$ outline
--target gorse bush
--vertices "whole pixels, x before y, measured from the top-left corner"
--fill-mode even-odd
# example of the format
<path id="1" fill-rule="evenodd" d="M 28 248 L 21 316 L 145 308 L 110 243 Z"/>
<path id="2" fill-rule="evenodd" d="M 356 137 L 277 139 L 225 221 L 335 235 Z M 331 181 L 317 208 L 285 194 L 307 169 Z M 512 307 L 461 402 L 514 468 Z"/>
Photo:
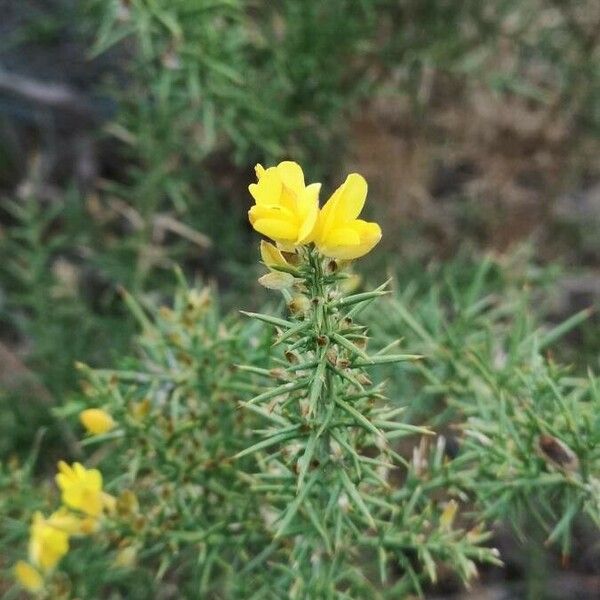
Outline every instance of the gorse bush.
<path id="1" fill-rule="evenodd" d="M 172 307 L 147 308 L 127 294 L 123 297 L 141 326 L 136 355 L 125 359 L 117 369 L 93 369 L 81 364 L 82 395 L 56 412 L 61 419 L 79 419 L 88 434 L 80 444 L 89 452 L 86 464 L 59 462 L 55 491 L 43 499 L 21 493 L 9 508 L 13 516 L 2 537 L 20 586 L 43 598 L 112 597 L 337 598 L 394 598 L 423 593 L 425 584 L 437 581 L 443 564 L 467 583 L 482 564 L 502 564 L 490 541 L 490 526 L 500 518 L 521 527 L 523 519 L 533 517 L 568 555 L 573 521 L 584 516 L 600 526 L 598 499 L 600 385 L 596 376 L 579 377 L 541 355 L 541 351 L 584 318 L 581 314 L 549 331 L 526 319 L 527 297 L 520 285 L 507 286 L 505 295 L 488 294 L 492 261 L 485 261 L 469 284 L 458 288 L 449 277 L 450 296 L 432 286 L 421 298 L 412 290 L 390 294 L 386 283 L 371 291 L 355 291 L 349 263 L 374 249 L 382 234 L 379 225 L 359 219 L 368 192 L 364 178 L 352 173 L 319 209 L 319 184 L 306 185 L 303 172 L 296 163 L 284 162 L 267 169 L 257 166 L 258 182 L 249 187 L 255 202 L 248 215 L 254 228 L 272 241 L 261 241 L 261 255 L 268 272 L 259 279 L 263 286 L 281 293 L 284 311 L 220 316 L 215 295 L 209 288 L 190 288 L 181 275 Z M 27 486 L 20 469 L 12 464 L 0 480 L 9 491 Z M 22 537 L 31 518 L 29 549 L 7 547 Z M 390 399 L 378 377 L 390 374 Z"/>
<path id="2" fill-rule="evenodd" d="M 391 301 L 387 311 L 372 311 L 369 316 L 373 336 L 383 344 L 401 335 L 411 350 L 429 357 L 407 372 L 392 375 L 403 394 L 416 398 L 411 404 L 411 417 L 448 436 L 454 445 L 455 461 L 460 461 L 462 486 L 476 502 L 487 521 L 510 521 L 517 531 L 523 531 L 533 519 L 546 534 L 549 542 L 559 541 L 564 559 L 572 554 L 574 521 L 584 512 L 597 527 L 599 522 L 598 499 L 598 379 L 590 371 L 586 376 L 544 354 L 548 347 L 590 316 L 591 311 L 585 310 L 552 327 L 540 325 L 530 308 L 535 296 L 528 288 L 541 274 L 524 272 L 517 259 L 506 265 L 504 274 L 489 257 L 480 264 L 470 282 L 461 281 L 454 269 L 447 268 L 442 277 L 447 283 L 442 286 L 433 283 L 421 294 L 411 285 Z M 487 281 L 497 280 L 499 274 L 501 288 L 492 289 Z M 440 279 L 437 272 L 431 279 Z"/>
<path id="3" fill-rule="evenodd" d="M 43 79 L 71 78 L 75 86 L 92 84 L 89 106 L 97 106 L 103 127 L 61 138 L 63 128 L 70 129 L 68 117 L 3 94 L 1 102 L 3 151 L 0 178 L 5 182 L 1 214 L 0 317 L 5 337 L 23 353 L 51 399 L 61 398 L 74 388 L 73 359 L 99 364 L 123 352 L 132 332 L 131 319 L 121 310 L 116 291 L 121 285 L 137 296 L 149 293 L 172 295 L 172 266 L 219 279 L 226 302 L 249 288 L 248 232 L 241 201 L 250 166 L 259 160 L 279 161 L 285 153 L 306 158 L 312 177 L 331 179 L 345 157 L 344 149 L 353 136 L 352 117 L 361 101 L 379 100 L 382 89 L 396 104 L 404 94 L 412 98 L 410 119 L 425 128 L 422 112 L 437 105 L 437 82 L 453 79 L 442 95 L 457 101 L 482 82 L 508 98 L 519 96 L 548 109 L 548 123 L 566 117 L 570 131 L 593 131 L 598 123 L 597 35 L 591 2 L 508 1 L 499 3 L 418 1 L 284 0 L 264 3 L 242 0 L 216 2 L 123 0 L 32 3 L 39 10 L 23 11 L 22 26 L 2 43 L 2 65 L 20 67 L 35 39 L 49 57 L 61 41 L 80 50 L 81 72 L 69 74 L 66 61 L 47 59 L 53 67 L 41 72 Z M 55 425 L 42 409 L 32 416 L 21 404 L 16 410 L 12 392 L 2 399 L 3 422 L 19 434 L 1 442 L 8 450 L 21 449 L 31 430 L 26 423 Z M 72 183 L 66 176 L 77 149 L 59 158 L 61 144 L 78 148 L 80 134 L 98 151 L 82 193 L 62 189 Z M 49 121 L 32 153 L 25 152 L 14 139 L 31 137 L 11 127 L 27 114 L 26 130 Z M 76 322 L 83 334 L 72 340 L 68 334 Z M 24 55 L 12 63 L 6 57 L 12 53 Z"/>

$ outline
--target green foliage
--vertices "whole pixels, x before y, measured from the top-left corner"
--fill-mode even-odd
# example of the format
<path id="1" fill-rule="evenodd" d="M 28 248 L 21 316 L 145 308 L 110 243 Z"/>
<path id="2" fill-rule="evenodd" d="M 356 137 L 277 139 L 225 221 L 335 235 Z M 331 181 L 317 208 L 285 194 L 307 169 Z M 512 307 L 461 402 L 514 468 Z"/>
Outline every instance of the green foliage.
<path id="1" fill-rule="evenodd" d="M 389 18 L 378 49 L 385 63 L 395 70 L 394 76 L 417 103 L 421 103 L 429 94 L 435 72 L 463 79 L 471 88 L 479 82 L 501 94 L 524 98 L 547 111 L 550 118 L 559 114 L 585 129 L 590 127 L 596 134 L 600 125 L 598 106 L 599 83 L 597 23 L 593 0 L 573 3 L 556 0 L 507 0 L 490 4 L 472 0 L 457 3 L 432 0 L 409 0 L 405 2 L 383 2 Z"/>
<path id="2" fill-rule="evenodd" d="M 253 474 L 253 490 L 264 492 L 263 506 L 271 513 L 273 542 L 290 537 L 290 544 L 279 560 L 284 564 L 276 584 L 285 596 L 296 598 L 359 597 L 368 593 L 392 597 L 402 591 L 421 591 L 421 579 L 437 580 L 436 562 L 447 561 L 466 582 L 477 571 L 472 559 L 482 562 L 498 562 L 494 551 L 478 546 L 488 538 L 485 534 L 452 529 L 452 518 L 445 517 L 442 499 L 447 491 L 447 481 L 437 486 L 406 485 L 396 494 L 390 481 L 391 474 L 400 472 L 408 462 L 393 449 L 400 439 L 433 433 L 403 421 L 404 406 L 391 405 L 382 394 L 383 385 L 372 383 L 366 371 L 377 365 L 396 365 L 420 360 L 420 355 L 390 353 L 394 343 L 376 353 L 367 354 L 367 329 L 354 321 L 364 308 L 386 293 L 383 286 L 371 292 L 346 295 L 337 287 L 348 275 L 337 272 L 337 264 L 307 250 L 295 272 L 299 294 L 288 299 L 292 319 L 275 321 L 265 314 L 254 317 L 277 326 L 280 332 L 274 344 L 284 347 L 278 370 L 282 382 L 248 401 L 245 405 L 271 422 L 262 440 L 238 454 L 259 453 L 260 472 Z M 377 564 L 379 575 L 372 580 L 365 572 L 364 564 Z M 451 482 L 460 476 L 449 468 Z"/>
<path id="3" fill-rule="evenodd" d="M 163 176 L 147 186 L 165 184 L 167 194 L 176 206 L 185 198 L 186 189 L 170 189 L 165 176 L 176 160 L 191 168 L 224 147 L 233 147 L 234 155 L 244 165 L 256 155 L 273 160 L 285 154 L 303 157 L 307 149 L 323 153 L 338 120 L 361 92 L 360 77 L 365 69 L 364 61 L 353 61 L 368 50 L 374 33 L 376 5 L 338 0 L 326 3 L 311 1 L 255 4 L 239 0 L 209 3 L 203 6 L 189 0 L 100 4 L 95 7 L 100 19 L 98 40 L 91 53 L 98 54 L 124 40 L 134 42 L 125 73 L 132 80 L 119 97 L 122 103 L 121 126 L 150 168 L 162 165 Z M 307 125 L 316 133 L 308 136 Z"/>
<path id="4" fill-rule="evenodd" d="M 131 330 L 127 317 L 116 300 L 116 291 L 103 281 L 100 261 L 92 255 L 86 269 L 82 266 L 80 257 L 73 255 L 73 248 L 81 249 L 92 244 L 94 230 L 82 228 L 85 212 L 78 194 L 70 193 L 60 202 L 45 207 L 32 198 L 15 201 L 5 200 L 3 207 L 12 224 L 0 241 L 0 252 L 3 258 L 0 268 L 0 275 L 8 293 L 0 308 L 0 322 L 18 346 L 30 347 L 28 365 L 24 366 L 16 356 L 12 362 L 20 366 L 20 372 L 13 373 L 12 386 L 0 390 L 2 444 L 0 448 L 5 453 L 15 450 L 29 449 L 32 434 L 38 427 L 53 424 L 52 434 L 60 433 L 64 440 L 70 441 L 69 430 L 51 421 L 49 409 L 73 389 L 78 381 L 73 366 L 76 360 L 104 361 L 120 352 Z"/>
<path id="5" fill-rule="evenodd" d="M 310 253 L 306 262 L 285 269 L 297 278 L 294 292 L 283 291 L 289 315 L 261 314 L 220 316 L 214 293 L 189 288 L 181 276 L 172 308 L 143 306 L 127 294 L 124 298 L 141 329 L 134 356 L 124 356 L 117 369 L 78 368 L 84 376 L 81 396 L 55 413 L 61 419 L 73 418 L 85 407 L 99 407 L 111 413 L 118 425 L 107 433 L 84 438 L 82 446 L 105 475 L 107 491 L 117 496 L 117 511 L 93 537 L 73 541 L 73 548 L 53 577 L 54 597 L 103 595 L 138 598 L 165 593 L 174 585 L 185 598 L 216 594 L 228 597 L 395 597 L 424 590 L 438 579 L 443 564 L 467 582 L 482 563 L 499 561 L 489 542 L 488 527 L 500 520 L 510 522 L 522 535 L 533 521 L 568 555 L 573 523 L 584 516 L 599 525 L 598 378 L 582 376 L 539 354 L 586 316 L 581 314 L 554 328 L 542 327 L 531 313 L 529 293 L 522 282 L 539 280 L 541 273 L 486 261 L 471 274 L 460 262 L 431 278 L 444 284 L 412 285 L 386 296 L 384 285 L 371 292 L 341 292 L 347 276 Z M 23 505 L 0 538 L 0 544 L 12 543 L 10 561 L 20 558 L 15 542 L 27 535 L 25 523 L 40 503 L 25 476 L 21 484 L 29 491 L 14 498 Z M 372 377 L 389 374 L 390 401 Z M 357 321 L 368 323 L 373 348 L 368 352 L 366 330 Z M 402 352 L 394 349 L 401 335 Z"/>
<path id="6" fill-rule="evenodd" d="M 386 311 L 369 315 L 374 321 L 373 334 L 382 344 L 401 335 L 410 350 L 422 353 L 429 358 L 409 373 L 396 375 L 401 392 L 413 398 L 410 408 L 412 416 L 438 430 L 447 431 L 453 441 L 455 458 L 462 466 L 459 480 L 448 477 L 444 468 L 431 471 L 432 480 L 460 483 L 461 489 L 471 497 L 487 521 L 510 521 L 519 533 L 533 520 L 548 536 L 548 542 L 559 542 L 566 557 L 571 553 L 572 529 L 576 517 L 585 513 L 596 526 L 600 523 L 598 496 L 600 457 L 598 450 L 598 378 L 590 373 L 586 376 L 576 375 L 573 368 L 561 364 L 543 354 L 555 342 L 590 316 L 590 311 L 584 311 L 553 327 L 542 324 L 531 307 L 532 299 L 540 295 L 526 289 L 543 274 L 515 260 L 504 269 L 488 258 L 478 266 L 471 281 L 465 281 L 455 264 L 431 276 L 446 283 L 417 288 L 409 286 L 400 296 L 390 301 Z M 500 284 L 501 293 L 493 291 Z"/>
<path id="7" fill-rule="evenodd" d="M 239 411 L 237 403 L 247 392 L 248 384 L 237 379 L 235 364 L 246 358 L 249 347 L 254 360 L 265 363 L 267 350 L 266 339 L 258 331 L 230 318 L 222 319 L 209 288 L 191 290 L 182 280 L 172 309 L 165 306 L 150 313 L 128 294 L 124 297 L 143 330 L 137 342 L 139 357 L 124 360 L 121 369 L 95 370 L 78 365 L 85 377 L 83 401 L 70 403 L 59 414 L 63 417 L 79 412 L 85 406 L 98 406 L 108 411 L 119 424 L 118 429 L 84 440 L 83 445 L 90 448 L 103 444 L 101 470 L 115 479 L 109 490 L 128 489 L 117 499 L 117 510 L 122 521 L 112 535 L 118 541 L 117 562 L 126 548 L 140 565 L 133 580 L 130 567 L 97 575 L 90 581 L 80 569 L 73 572 L 73 587 L 84 597 L 112 589 L 122 590 L 128 598 L 131 588 L 140 597 L 175 584 L 186 597 L 210 593 L 244 594 L 235 575 L 265 543 L 256 499 L 247 492 L 231 457 L 252 439 L 251 422 Z"/>
<path id="8" fill-rule="evenodd" d="M 74 456 L 83 451 L 103 472 L 118 500 L 118 515 L 96 536 L 75 541 L 54 580 L 53 596 L 144 598 L 175 593 L 188 597 L 394 597 L 423 592 L 447 564 L 466 582 L 480 563 L 498 562 L 487 533 L 496 521 L 509 521 L 523 537 L 533 520 L 566 557 L 571 551 L 575 520 L 599 524 L 600 383 L 594 373 L 582 375 L 588 356 L 567 367 L 556 341 L 587 318 L 586 311 L 553 328 L 541 322 L 539 273 L 482 260 L 465 268 L 458 260 L 440 271 L 398 278 L 398 290 L 361 314 L 372 338 L 367 354 L 367 330 L 347 320 L 382 292 L 337 296 L 338 273 L 323 273 L 317 261 L 297 275 L 305 280 L 304 299 L 287 315 L 258 315 L 269 327 L 238 315 L 220 316 L 214 295 L 172 283 L 172 264 L 218 277 L 227 285 L 230 273 L 236 274 L 235 295 L 242 296 L 252 275 L 245 228 L 246 180 L 251 164 L 292 155 L 318 165 L 310 176 L 332 176 L 343 155 L 349 117 L 359 101 L 382 89 L 405 92 L 421 110 L 440 74 L 465 90 L 483 83 L 507 97 L 520 96 L 586 131 L 598 128 L 597 27 L 586 21 L 587 5 L 537 0 L 484 3 L 283 0 L 276 2 L 167 0 L 87 1 L 77 20 L 97 40 L 89 55 L 114 61 L 115 69 L 100 85 L 116 108 L 101 132 L 110 154 L 93 194 L 68 193 L 46 204 L 31 197 L 2 203 L 0 324 L 7 337 L 28 355 L 27 378 L 35 383 L 0 390 L 0 454 L 29 453 L 34 431 L 50 427 L 41 461 L 54 461 L 57 447 Z M 33 458 L 23 469 L 4 459 L 0 464 L 0 590 L 4 593 L 13 563 L 24 555 L 31 513 L 56 505 L 55 487 L 32 480 Z M 73 443 L 71 429 L 78 411 L 87 406 L 102 406 L 119 424 L 109 433 Z M 26 29 L 9 43 L 39 37 L 57 40 L 59 20 Z M 114 364 L 115 369 L 72 368 L 76 360 L 95 365 Z M 117 292 L 121 286 L 133 292 L 124 311 Z M 176 286 L 174 307 L 156 309 Z M 389 378 L 388 401 L 376 380 L 384 374 Z M 142 332 L 128 349 L 135 318 Z M 270 349 L 270 327 L 278 328 L 276 348 Z M 81 395 L 73 391 L 82 372 L 85 379 Z M 16 171 L 14 155 L 2 160 Z M 392 349 L 401 338 L 401 355 Z"/>
<path id="9" fill-rule="evenodd" d="M 311 178 L 334 175 L 349 134 L 347 123 L 359 101 L 374 97 L 382 90 L 406 93 L 424 108 L 423 95 L 433 74 L 449 74 L 464 89 L 483 81 L 508 97 L 520 95 L 549 108 L 550 115 L 563 114 L 587 127 L 597 123 L 598 76 L 595 30 L 586 21 L 588 2 L 577 8 L 563 2 L 509 0 L 492 6 L 479 2 L 353 2 L 349 0 L 257 3 L 241 0 L 199 3 L 193 0 L 84 2 L 71 13 L 63 0 L 19 18 L 20 30 L 8 36 L 3 51 L 25 47 L 37 38 L 96 40 L 89 50 L 91 78 L 99 82 L 93 93 L 104 94 L 102 106 L 112 107 L 101 133 L 101 176 L 93 193 L 79 195 L 70 191 L 46 204 L 35 197 L 4 204 L 0 249 L 10 266 L 0 265 L 3 296 L 0 317 L 9 340 L 17 338 L 30 357 L 29 363 L 52 397 L 59 398 L 73 389 L 73 360 L 100 363 L 123 349 L 131 332 L 131 321 L 118 306 L 116 290 L 121 286 L 135 293 L 172 294 L 170 271 L 176 262 L 188 273 L 197 271 L 218 278 L 228 297 L 242 294 L 250 287 L 245 219 L 248 172 L 255 161 L 286 157 L 311 158 Z M 42 424 L 48 420 L 18 413 L 11 395 L 3 404 L 3 423 L 29 437 L 26 422 Z M 7 156 L 4 169 L 22 171 L 23 153 Z M 74 294 L 59 278 L 74 274 L 78 280 Z M 24 186 L 38 191 L 48 182 L 25 180 Z M 510 59 L 496 65 L 499 47 Z M 2 181 L 14 181 L 15 173 L 1 173 Z M 7 450 L 23 443 L 6 441 Z M 7 125 L 7 141 L 16 135 Z M 235 291 L 227 289 L 234 275 Z"/>
<path id="10" fill-rule="evenodd" d="M 240 0 L 202 4 L 189 0 L 149 2 L 90 2 L 89 28 L 98 32 L 97 41 L 90 53 L 94 56 L 112 51 L 122 56 L 121 71 L 103 85 L 117 104 L 116 118 L 106 126 L 106 132 L 121 142 L 120 154 L 126 158 L 126 168 L 106 184 L 105 192 L 116 196 L 136 217 L 135 232 L 128 244 L 150 260 L 137 272 L 136 291 L 171 258 L 197 265 L 196 252 L 208 257 L 207 270 L 232 269 L 237 262 L 247 262 L 244 233 L 247 169 L 259 160 L 270 162 L 283 156 L 310 157 L 322 174 L 331 173 L 341 158 L 339 146 L 345 118 L 367 89 L 365 60 L 375 29 L 375 6 L 341 0 L 326 3 L 314 2 L 251 3 Z M 170 239 L 156 245 L 156 219 L 179 223 L 170 229 Z M 189 244 L 200 237 L 199 231 L 211 237 L 198 247 Z"/>

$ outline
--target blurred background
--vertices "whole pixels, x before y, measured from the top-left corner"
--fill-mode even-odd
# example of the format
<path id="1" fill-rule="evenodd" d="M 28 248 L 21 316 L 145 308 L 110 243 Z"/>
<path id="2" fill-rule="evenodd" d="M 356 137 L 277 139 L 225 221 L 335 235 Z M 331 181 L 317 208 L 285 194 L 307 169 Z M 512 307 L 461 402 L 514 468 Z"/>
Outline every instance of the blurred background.
<path id="1" fill-rule="evenodd" d="M 50 410 L 77 392 L 78 376 L 72 365 L 78 360 L 97 366 L 110 364 L 129 349 L 135 326 L 122 301 L 120 290 L 167 302 L 175 285 L 173 267 L 179 264 L 187 275 L 218 284 L 226 309 L 261 305 L 266 298 L 256 285 L 258 249 L 246 217 L 254 164 L 291 159 L 303 164 L 308 179 L 324 181 L 324 200 L 350 170 L 362 173 L 369 180 L 369 215 L 383 224 L 382 246 L 360 267 L 372 280 L 392 269 L 400 288 L 449 263 L 472 274 L 483 256 L 535 272 L 547 285 L 539 311 L 555 322 L 600 300 L 600 3 L 595 0 L 461 0 L 274 0 L 0 0 L 0 456 L 26 455 L 38 428 L 47 427 L 46 446 L 69 435 Z M 565 341 L 564 356 L 580 368 L 597 363 L 600 323 L 597 314 Z M 523 577 L 523 551 L 513 539 L 499 539 L 510 567 L 465 598 L 526 597 L 506 594 L 502 578 Z M 556 580 L 566 596 L 599 583 L 590 566 L 577 561 Z M 553 556 L 536 562 L 554 566 Z"/>

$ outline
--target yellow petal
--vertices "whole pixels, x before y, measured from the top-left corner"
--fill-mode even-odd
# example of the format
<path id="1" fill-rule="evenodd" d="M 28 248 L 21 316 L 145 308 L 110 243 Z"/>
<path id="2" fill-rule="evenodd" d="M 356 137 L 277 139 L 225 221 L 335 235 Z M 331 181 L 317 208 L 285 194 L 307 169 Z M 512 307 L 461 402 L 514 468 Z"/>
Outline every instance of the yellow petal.
<path id="1" fill-rule="evenodd" d="M 61 461 L 59 464 L 59 472 L 56 477 L 56 481 L 62 493 L 62 500 L 65 505 L 72 509 L 81 511 L 90 516 L 95 517 L 99 516 L 103 509 L 102 490 L 102 474 L 96 469 L 87 469 L 79 463 L 74 463 L 72 467 Z"/>
<path id="2" fill-rule="evenodd" d="M 313 208 L 318 205 L 319 195 L 321 187 L 321 183 L 314 183 L 309 185 L 298 195 L 297 204 L 297 212 L 303 220 Z"/>
<path id="3" fill-rule="evenodd" d="M 355 246 L 360 244 L 361 240 L 357 231 L 351 227 L 340 227 L 332 230 L 327 237 L 325 241 L 327 247 L 350 246 Z"/>
<path id="4" fill-rule="evenodd" d="M 367 184 L 365 179 L 359 174 L 353 173 L 348 176 L 343 184 L 336 189 L 321 211 L 319 230 L 320 235 L 326 236 L 332 228 L 342 225 L 356 219 L 362 210 L 366 199 L 367 191 Z"/>
<path id="5" fill-rule="evenodd" d="M 344 222 L 355 220 L 360 215 L 365 203 L 368 191 L 368 186 L 366 180 L 360 175 L 356 173 L 351 173 L 347 178 L 344 184 L 343 192 L 338 205 L 338 218 L 342 218 Z"/>
<path id="6" fill-rule="evenodd" d="M 74 475 L 72 468 L 64 461 L 63 462 L 62 460 L 58 462 L 58 469 L 60 474 L 67 478 L 72 478 Z"/>
<path id="7" fill-rule="evenodd" d="M 115 426 L 115 422 L 109 413 L 101 409 L 95 409 L 87 409 L 81 412 L 79 416 L 81 422 L 88 432 L 94 435 L 99 435 L 108 432 Z"/>
<path id="8" fill-rule="evenodd" d="M 262 174 L 258 183 L 252 184 L 248 187 L 250 193 L 255 200 L 257 205 L 279 204 L 282 190 L 282 184 L 280 176 L 275 168 L 269 168 Z"/>
<path id="9" fill-rule="evenodd" d="M 307 186 L 298 199 L 298 206 L 302 219 L 302 223 L 298 232 L 298 236 L 296 242 L 299 245 L 309 244 L 314 239 L 319 213 L 318 198 L 321 186 L 320 182 Z"/>
<path id="10" fill-rule="evenodd" d="M 260 163 L 255 166 L 255 171 L 257 179 L 258 180 L 260 180 L 262 176 L 265 172 L 265 169 Z"/>
<path id="11" fill-rule="evenodd" d="M 260 244 L 260 252 L 263 263 L 268 267 L 275 266 L 287 267 L 289 264 L 284 257 L 280 250 L 274 245 L 266 241 L 262 240 Z"/>
<path id="12" fill-rule="evenodd" d="M 336 208 L 343 190 L 343 185 L 338 187 L 327 201 L 320 211 L 315 236 L 317 243 L 328 234 L 334 224 L 335 218 Z"/>
<path id="13" fill-rule="evenodd" d="M 261 219 L 274 219 L 287 221 L 296 224 L 298 220 L 298 218 L 293 211 L 280 205 L 255 205 L 250 208 L 248 214 L 250 222 L 254 227 L 255 222 Z"/>
<path id="14" fill-rule="evenodd" d="M 319 250 L 327 257 L 346 260 L 350 260 L 358 258 L 368 253 L 380 240 L 382 235 L 380 226 L 375 223 L 371 223 L 360 220 L 355 220 L 344 227 L 332 230 L 329 235 L 317 240 Z"/>
<path id="15" fill-rule="evenodd" d="M 97 469 L 87 469 L 80 463 L 76 462 L 74 465 L 74 470 L 78 477 L 80 481 L 85 483 L 85 485 L 94 490 L 100 491 L 102 489 L 102 485 L 103 481 L 101 472 Z"/>
<path id="16" fill-rule="evenodd" d="M 42 590 L 44 584 L 44 580 L 42 576 L 35 568 L 25 561 L 19 560 L 14 567 L 14 575 L 18 582 L 26 589 L 31 592 L 38 592 Z"/>
<path id="17" fill-rule="evenodd" d="M 67 533 L 52 526 L 39 511 L 34 514 L 33 522 L 30 529 L 29 552 L 30 561 L 36 566 L 46 571 L 53 569 L 63 556 L 68 552 L 69 546 Z"/>
<path id="18" fill-rule="evenodd" d="M 48 524 L 53 527 L 70 535 L 74 535 L 81 534 L 83 529 L 85 528 L 83 520 L 69 511 L 66 507 L 62 507 L 50 515 L 50 516 L 47 520 Z"/>
<path id="19" fill-rule="evenodd" d="M 283 161 L 278 164 L 276 168 L 283 184 L 290 190 L 299 195 L 303 190 L 305 186 L 304 174 L 300 165 L 292 161 Z"/>
<path id="20" fill-rule="evenodd" d="M 260 233 L 276 241 L 291 242 L 295 241 L 297 234 L 297 228 L 294 224 L 284 220 L 269 218 L 257 219 L 253 224 L 254 229 Z"/>

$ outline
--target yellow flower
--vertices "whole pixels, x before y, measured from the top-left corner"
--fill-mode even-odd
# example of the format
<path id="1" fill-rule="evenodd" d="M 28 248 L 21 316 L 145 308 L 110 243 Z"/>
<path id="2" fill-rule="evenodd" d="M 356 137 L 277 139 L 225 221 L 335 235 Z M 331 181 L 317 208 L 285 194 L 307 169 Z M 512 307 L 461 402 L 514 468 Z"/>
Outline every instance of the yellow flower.
<path id="1" fill-rule="evenodd" d="M 260 165 L 255 166 L 258 182 L 250 185 L 249 190 L 256 203 L 249 211 L 249 219 L 255 230 L 288 248 L 313 242 L 313 235 L 318 215 L 318 197 L 321 183 L 314 183 L 306 186 L 302 169 L 296 162 L 284 161 L 273 167 L 265 169 Z"/>
<path id="2" fill-rule="evenodd" d="M 378 224 L 357 219 L 363 208 L 367 194 L 367 183 L 361 175 L 352 172 L 345 181 L 332 195 L 320 212 L 314 236 L 314 240 L 319 250 L 327 257 L 348 260 L 358 258 L 368 253 L 380 240 L 382 235 L 381 229 Z"/>
<path id="3" fill-rule="evenodd" d="M 79 416 L 80 421 L 90 434 L 97 435 L 105 433 L 111 430 L 115 426 L 115 422 L 110 414 L 101 409 L 90 408 L 82 411 Z"/>
<path id="4" fill-rule="evenodd" d="M 62 507 L 51 514 L 47 520 L 50 525 L 70 535 L 86 535 L 95 532 L 98 528 L 98 520 L 94 517 L 80 517 L 74 514 L 64 507 Z"/>
<path id="5" fill-rule="evenodd" d="M 43 588 L 44 582 L 42 575 L 32 566 L 26 562 L 21 560 L 16 563 L 14 570 L 14 574 L 16 579 L 24 588 L 33 593 L 38 592 Z"/>
<path id="6" fill-rule="evenodd" d="M 77 462 L 70 466 L 63 461 L 58 462 L 59 473 L 55 476 L 57 484 L 62 492 L 62 501 L 68 507 L 82 512 L 92 517 L 99 517 L 104 508 L 113 509 L 115 499 L 102 491 L 102 474 L 96 469 L 87 469 Z"/>
<path id="7" fill-rule="evenodd" d="M 268 267 L 291 267 L 280 250 L 274 245 L 266 241 L 262 240 L 260 244 L 260 252 L 263 263 Z"/>
<path id="8" fill-rule="evenodd" d="M 52 525 L 49 521 L 44 518 L 40 512 L 35 512 L 30 530 L 29 553 L 30 561 L 35 565 L 44 571 L 53 569 L 69 549 L 68 534 Z"/>

